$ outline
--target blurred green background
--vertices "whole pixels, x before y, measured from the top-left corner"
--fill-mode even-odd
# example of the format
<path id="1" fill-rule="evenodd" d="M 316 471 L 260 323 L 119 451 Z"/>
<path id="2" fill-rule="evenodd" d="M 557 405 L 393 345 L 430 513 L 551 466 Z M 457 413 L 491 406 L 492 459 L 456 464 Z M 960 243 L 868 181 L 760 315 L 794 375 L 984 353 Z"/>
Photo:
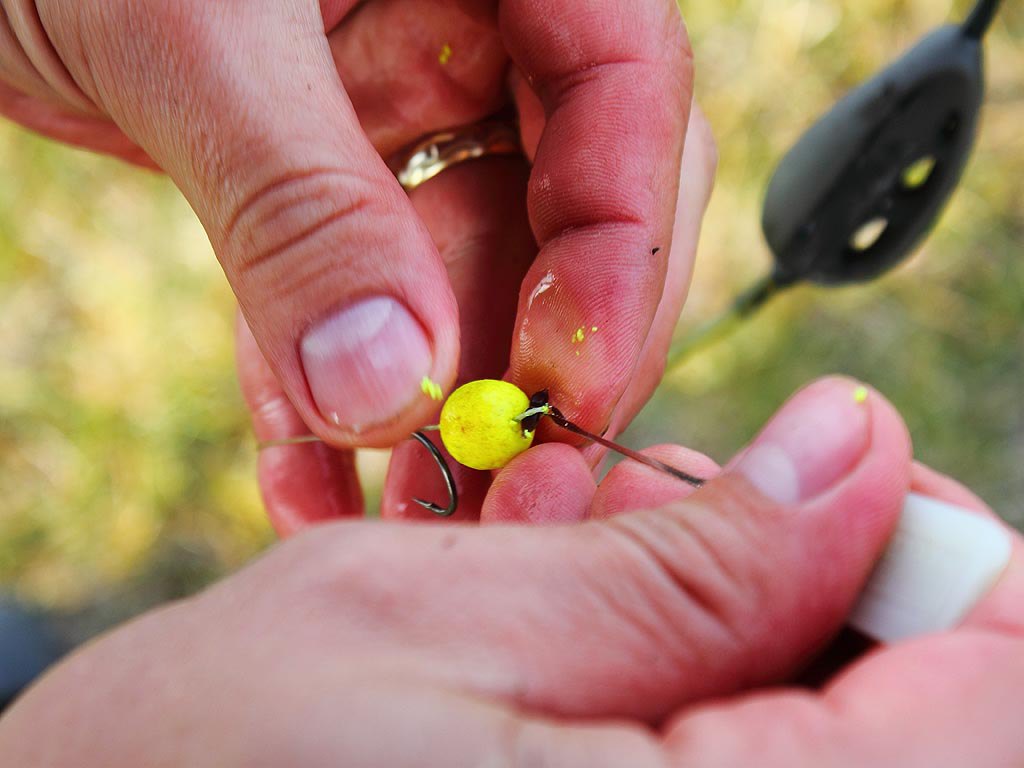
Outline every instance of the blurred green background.
<path id="1" fill-rule="evenodd" d="M 45 141 L 6 123 L 0 126 L 0 585 L 64 612 L 78 636 L 160 600 L 187 593 L 240 564 L 273 540 L 262 512 L 254 479 L 255 450 L 232 369 L 232 298 L 201 228 L 173 186 L 158 176 Z M 1024 524 L 1024 267 L 1024 9 L 1008 2 L 988 40 L 988 99 L 975 156 L 938 230 L 911 262 L 870 286 L 827 291 L 802 287 L 777 300 L 738 334 L 673 372 L 623 441 L 635 446 L 671 441 L 687 443 L 723 460 L 744 443 L 791 392 L 817 375 L 841 371 L 871 382 L 892 399 L 908 419 L 919 458 L 962 479 L 1016 525 Z M 966 5 L 938 0 L 723 0 L 715 3 L 683 3 L 697 60 L 697 93 L 718 137 L 721 159 L 717 187 L 704 229 L 695 283 L 680 326 L 691 327 L 710 317 L 769 266 L 758 225 L 762 192 L 775 161 L 818 113 L 936 24 L 963 16 Z M 361 460 L 371 500 L 377 496 L 385 458 L 378 451 Z"/>

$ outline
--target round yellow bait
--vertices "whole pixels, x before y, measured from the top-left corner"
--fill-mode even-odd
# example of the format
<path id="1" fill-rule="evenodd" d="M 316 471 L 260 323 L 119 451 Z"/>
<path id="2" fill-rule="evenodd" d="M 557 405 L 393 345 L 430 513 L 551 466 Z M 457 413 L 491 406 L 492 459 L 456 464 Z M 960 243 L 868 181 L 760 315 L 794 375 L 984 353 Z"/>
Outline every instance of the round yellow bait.
<path id="1" fill-rule="evenodd" d="M 466 383 L 454 391 L 447 400 L 440 414 L 440 435 L 445 447 L 455 460 L 464 465 L 477 470 L 488 470 L 503 467 L 532 444 L 533 432 L 524 434 L 515 417 L 529 409 L 529 398 L 522 390 L 508 382 L 485 379 Z"/>

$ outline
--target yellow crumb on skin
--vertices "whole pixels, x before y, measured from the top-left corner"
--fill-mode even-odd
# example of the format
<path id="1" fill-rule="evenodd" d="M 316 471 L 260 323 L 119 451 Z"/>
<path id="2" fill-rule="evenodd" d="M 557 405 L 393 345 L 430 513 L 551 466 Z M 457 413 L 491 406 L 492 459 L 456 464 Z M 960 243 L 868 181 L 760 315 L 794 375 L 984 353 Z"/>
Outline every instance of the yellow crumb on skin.
<path id="1" fill-rule="evenodd" d="M 853 394 L 853 398 L 856 403 L 861 404 L 866 403 L 868 396 L 868 388 L 862 385 L 856 388 Z"/>
<path id="2" fill-rule="evenodd" d="M 438 59 L 439 62 L 442 66 L 447 64 L 450 60 L 453 52 L 451 47 L 448 43 L 444 43 L 439 54 Z"/>
<path id="3" fill-rule="evenodd" d="M 592 333 L 596 332 L 599 330 L 597 326 L 592 326 L 591 329 L 590 329 Z"/>
<path id="4" fill-rule="evenodd" d="M 580 328 L 576 329 L 571 338 L 571 342 L 574 344 L 581 343 L 585 340 L 585 333 L 583 327 L 578 327 Z"/>
<path id="5" fill-rule="evenodd" d="M 424 376 L 421 382 L 421 391 L 433 400 L 438 401 L 443 400 L 443 390 L 439 385 L 427 376 Z"/>

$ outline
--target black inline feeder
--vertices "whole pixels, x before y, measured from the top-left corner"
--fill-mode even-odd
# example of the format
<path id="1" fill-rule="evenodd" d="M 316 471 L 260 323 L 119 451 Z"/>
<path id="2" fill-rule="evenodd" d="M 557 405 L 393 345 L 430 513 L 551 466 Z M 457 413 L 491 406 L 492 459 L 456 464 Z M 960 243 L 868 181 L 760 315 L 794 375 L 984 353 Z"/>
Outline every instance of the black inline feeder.
<path id="1" fill-rule="evenodd" d="M 700 347 L 716 339 L 786 287 L 802 282 L 833 286 L 871 281 L 906 259 L 930 231 L 959 182 L 974 143 L 983 90 L 982 39 L 998 7 L 998 0 L 981 0 L 963 24 L 943 26 L 928 35 L 887 68 L 848 94 L 804 133 L 779 163 L 768 185 L 762 213 L 762 229 L 774 261 L 772 273 L 737 299 L 725 315 L 678 343 L 669 354 L 669 366 L 679 363 Z"/>

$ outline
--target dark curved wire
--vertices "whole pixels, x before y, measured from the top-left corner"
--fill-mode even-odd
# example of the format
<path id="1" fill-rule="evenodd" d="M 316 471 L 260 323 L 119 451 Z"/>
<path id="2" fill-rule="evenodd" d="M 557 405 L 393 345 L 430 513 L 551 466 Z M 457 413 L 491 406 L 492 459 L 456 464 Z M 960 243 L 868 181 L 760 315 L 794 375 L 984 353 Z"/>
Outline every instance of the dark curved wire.
<path id="1" fill-rule="evenodd" d="M 449 517 L 456 512 L 458 504 L 458 495 L 454 477 L 444 457 L 439 450 L 429 438 L 421 432 L 415 432 L 409 437 L 416 440 L 428 450 L 441 472 L 444 479 L 449 497 L 449 501 L 446 507 L 418 498 L 413 498 L 414 502 L 441 517 Z"/>

